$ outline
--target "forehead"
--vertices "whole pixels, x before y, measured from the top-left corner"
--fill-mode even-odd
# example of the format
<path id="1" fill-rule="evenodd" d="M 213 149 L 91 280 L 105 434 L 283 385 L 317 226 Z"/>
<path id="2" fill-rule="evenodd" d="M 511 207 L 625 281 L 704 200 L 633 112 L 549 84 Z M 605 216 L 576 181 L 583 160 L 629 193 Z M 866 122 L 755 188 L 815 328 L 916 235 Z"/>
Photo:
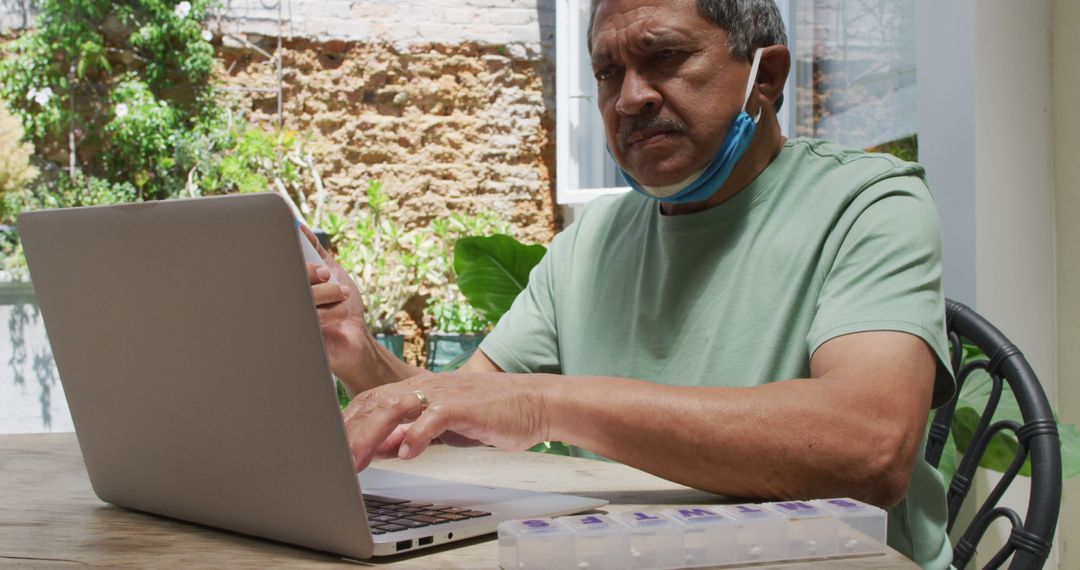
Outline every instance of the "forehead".
<path id="1" fill-rule="evenodd" d="M 676 36 L 691 37 L 719 31 L 719 27 L 699 14 L 696 0 L 600 0 L 594 17 L 591 48 L 594 52 L 599 49 L 603 51 L 613 42 L 631 41 L 646 44 Z"/>

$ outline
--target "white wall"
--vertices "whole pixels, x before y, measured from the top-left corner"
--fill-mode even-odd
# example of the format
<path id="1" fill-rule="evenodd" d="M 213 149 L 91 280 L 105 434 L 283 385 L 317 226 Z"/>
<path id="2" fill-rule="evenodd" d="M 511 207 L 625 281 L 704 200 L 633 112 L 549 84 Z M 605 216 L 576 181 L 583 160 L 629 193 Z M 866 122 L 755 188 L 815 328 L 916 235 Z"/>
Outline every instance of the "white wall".
<path id="1" fill-rule="evenodd" d="M 73 431 L 73 424 L 52 356 L 52 352 L 31 286 L 23 283 L 0 283 L 0 434 Z"/>
<path id="2" fill-rule="evenodd" d="M 1056 402 L 1058 361 L 1055 240 L 1054 173 L 1052 162 L 1054 124 L 1051 85 L 1051 29 L 1053 0 L 957 0 L 950 2 L 920 0 L 918 7 L 918 52 L 920 160 L 924 162 L 941 211 L 945 244 L 946 294 L 972 305 L 1010 337 L 1026 354 L 1052 402 Z M 976 560 L 984 564 L 1007 536 L 1005 528 L 994 528 Z M 1026 479 L 1017 481 L 1004 503 L 1022 512 L 1026 509 Z M 984 499 L 996 477 L 986 475 L 976 480 L 976 495 Z M 1060 34 L 1072 35 L 1077 22 L 1074 18 L 1071 25 L 1062 23 Z M 1053 554 L 1049 568 L 1064 560 L 1059 548 Z M 1075 106 L 1076 95 L 1059 105 Z M 1058 533 L 1068 537 L 1070 528 Z"/>
<path id="3" fill-rule="evenodd" d="M 1052 8 L 1051 72 L 1053 152 L 1057 277 L 1057 332 L 1058 408 L 1062 421 L 1080 425 L 1080 341 L 1080 38 L 1076 33 L 1080 23 L 1080 3 L 1073 0 L 1054 0 Z M 1080 561 L 1080 477 L 1065 484 L 1065 498 L 1059 530 L 1062 560 Z"/>
<path id="4" fill-rule="evenodd" d="M 976 191 L 975 160 L 975 105 L 976 89 L 975 0 L 958 0 L 943 2 L 936 0 L 917 0 L 916 5 L 916 42 L 917 122 L 919 138 L 919 161 L 926 167 L 928 182 L 939 209 L 943 242 L 943 282 L 946 296 L 972 306 L 976 304 L 975 280 L 976 276 L 975 235 Z"/>
<path id="5" fill-rule="evenodd" d="M 976 190 L 975 227 L 976 257 L 975 289 L 977 309 L 1021 348 L 1053 403 L 1057 393 L 1055 262 L 1053 197 L 1050 68 L 1051 0 L 979 0 L 976 12 L 975 170 Z M 1017 509 L 1026 507 L 1025 478 L 1011 486 L 1019 501 L 1004 501 Z M 1009 537 L 1004 525 L 994 528 L 998 544 Z M 984 549 L 978 561 L 985 562 L 994 550 Z M 980 494 L 989 491 L 989 484 L 980 488 Z"/>
<path id="6" fill-rule="evenodd" d="M 554 0 L 367 0 L 363 2 L 348 0 L 279 0 L 285 23 L 284 30 L 285 35 L 322 40 L 381 41 L 403 45 L 430 43 L 456 43 L 470 41 L 506 46 L 519 57 L 526 55 L 540 57 L 542 44 L 554 42 Z M 276 35 L 278 28 L 278 3 L 261 0 L 226 0 L 220 10 L 223 30 Z"/>
<path id="7" fill-rule="evenodd" d="M 545 47 L 554 45 L 554 0 L 366 0 L 362 2 L 353 0 L 224 0 L 209 27 L 232 33 L 250 33 L 273 36 L 278 34 L 279 5 L 284 24 L 281 31 L 288 37 L 301 37 L 324 41 L 376 41 L 392 43 L 405 47 L 418 44 L 476 42 L 492 45 L 503 45 L 518 59 L 546 57 Z M 31 0 L 0 0 L 0 33 L 26 26 Z"/>
<path id="8" fill-rule="evenodd" d="M 0 0 L 0 34 L 27 27 L 32 21 L 32 0 Z"/>

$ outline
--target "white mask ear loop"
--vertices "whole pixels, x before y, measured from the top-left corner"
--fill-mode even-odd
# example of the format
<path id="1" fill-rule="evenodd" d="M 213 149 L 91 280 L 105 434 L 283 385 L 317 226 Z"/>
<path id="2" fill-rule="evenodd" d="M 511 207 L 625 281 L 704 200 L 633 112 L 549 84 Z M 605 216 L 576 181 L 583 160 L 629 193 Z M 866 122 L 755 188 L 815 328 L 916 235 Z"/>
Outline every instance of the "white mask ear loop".
<path id="1" fill-rule="evenodd" d="M 756 80 L 762 53 L 762 48 L 757 48 L 754 53 L 752 65 L 744 96 L 744 103 L 743 110 L 745 111 Z M 755 124 L 759 121 L 762 111 L 760 107 L 753 120 Z"/>

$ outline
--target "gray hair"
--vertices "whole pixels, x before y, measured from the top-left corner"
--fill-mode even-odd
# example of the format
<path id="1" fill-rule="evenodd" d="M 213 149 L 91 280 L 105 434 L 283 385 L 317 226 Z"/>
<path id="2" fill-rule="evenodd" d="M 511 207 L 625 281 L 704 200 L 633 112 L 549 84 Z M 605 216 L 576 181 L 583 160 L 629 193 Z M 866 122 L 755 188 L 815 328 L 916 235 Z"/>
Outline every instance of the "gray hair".
<path id="1" fill-rule="evenodd" d="M 773 0 L 697 0 L 698 11 L 705 18 L 713 22 L 727 33 L 733 58 L 748 62 L 752 60 L 753 52 L 756 48 L 787 44 L 787 34 L 778 8 Z M 590 16 L 588 32 L 588 48 L 591 53 L 596 12 L 602 0 L 591 0 Z"/>

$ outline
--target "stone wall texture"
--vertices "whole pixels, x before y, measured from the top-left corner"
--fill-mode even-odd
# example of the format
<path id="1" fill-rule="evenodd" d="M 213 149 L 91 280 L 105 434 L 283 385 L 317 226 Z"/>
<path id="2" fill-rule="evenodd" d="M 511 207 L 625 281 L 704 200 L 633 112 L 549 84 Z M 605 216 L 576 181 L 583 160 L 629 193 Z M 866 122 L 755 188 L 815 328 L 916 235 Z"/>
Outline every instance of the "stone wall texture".
<path id="1" fill-rule="evenodd" d="M 475 213 L 488 209 L 513 222 L 515 236 L 526 242 L 549 243 L 560 223 L 554 201 L 555 146 L 554 63 L 554 0 L 247 0 L 224 0 L 206 24 L 224 64 L 220 77 L 226 94 L 238 97 L 249 121 L 272 126 L 280 119 L 286 129 L 304 134 L 330 197 L 330 210 L 345 214 L 364 205 L 367 181 L 380 180 L 391 201 L 389 214 L 409 230 L 452 212 Z M 0 0 L 0 35 L 33 26 L 32 0 Z M 399 331 L 407 334 L 406 359 L 418 364 L 424 348 L 419 333 L 421 305 L 399 315 Z M 280 41 L 282 69 L 279 75 L 275 59 Z M 282 96 L 282 113 L 278 115 L 278 90 Z"/>
<path id="2" fill-rule="evenodd" d="M 283 37 L 283 123 L 288 129 L 309 133 L 320 151 L 317 159 L 337 211 L 361 201 L 367 179 L 380 179 L 397 206 L 395 217 L 411 227 L 454 211 L 493 210 L 514 223 L 521 239 L 549 242 L 558 224 L 553 196 L 554 156 L 554 0 L 276 0 L 225 0 L 208 26 L 218 35 L 226 61 L 225 81 L 235 89 L 257 86 L 272 88 L 279 84 L 273 62 L 249 46 L 254 43 L 267 53 L 276 53 L 278 37 Z M 244 93 L 254 121 L 273 122 L 277 111 L 277 94 L 268 90 Z"/>
<path id="3" fill-rule="evenodd" d="M 408 50 L 390 43 L 290 40 L 283 42 L 283 121 L 285 128 L 310 135 L 317 164 L 331 197 L 331 209 L 345 213 L 365 199 L 363 191 L 369 178 L 380 180 L 393 203 L 390 214 L 410 228 L 455 211 L 473 213 L 487 208 L 514 222 L 520 239 L 547 243 L 553 235 L 556 223 L 553 197 L 554 149 L 553 68 L 547 59 L 515 59 L 502 46 L 468 43 L 414 45 Z M 224 82 L 240 93 L 253 121 L 272 125 L 278 118 L 275 62 L 248 48 L 223 49 L 225 67 Z M 243 91 L 252 87 L 271 90 Z"/>

